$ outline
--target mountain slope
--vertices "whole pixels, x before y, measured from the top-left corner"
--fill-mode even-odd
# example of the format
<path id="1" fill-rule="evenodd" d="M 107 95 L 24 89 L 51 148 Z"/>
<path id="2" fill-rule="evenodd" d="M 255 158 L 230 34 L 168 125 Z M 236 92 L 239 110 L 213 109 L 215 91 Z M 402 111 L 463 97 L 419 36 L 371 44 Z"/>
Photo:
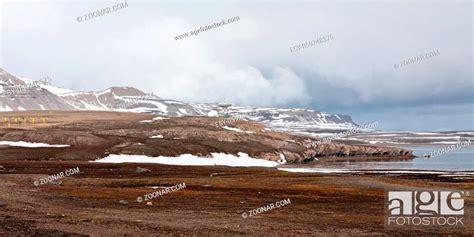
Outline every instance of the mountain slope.
<path id="1" fill-rule="evenodd" d="M 78 92 L 53 86 L 48 84 L 37 83 L 18 93 L 18 88 L 22 88 L 34 81 L 25 78 L 21 79 L 5 71 L 0 68 L 0 92 L 5 91 L 10 92 L 1 94 L 0 99 L 0 111 L 37 110 L 90 110 L 119 111 L 154 114 L 168 116 L 212 116 L 225 115 L 247 120 L 262 122 L 275 129 L 304 132 L 316 130 L 340 130 L 349 129 L 357 126 L 349 116 L 321 112 L 317 110 L 262 108 L 235 106 L 213 103 L 189 103 L 168 99 L 161 98 L 152 94 L 147 94 L 133 87 L 114 87 L 98 92 Z"/>
<path id="2" fill-rule="evenodd" d="M 7 72 L 0 68 L 0 111 L 36 110 L 69 110 L 74 108 L 57 95 L 42 87 L 47 85 L 32 85 L 31 81 L 27 79 L 21 79 Z"/>

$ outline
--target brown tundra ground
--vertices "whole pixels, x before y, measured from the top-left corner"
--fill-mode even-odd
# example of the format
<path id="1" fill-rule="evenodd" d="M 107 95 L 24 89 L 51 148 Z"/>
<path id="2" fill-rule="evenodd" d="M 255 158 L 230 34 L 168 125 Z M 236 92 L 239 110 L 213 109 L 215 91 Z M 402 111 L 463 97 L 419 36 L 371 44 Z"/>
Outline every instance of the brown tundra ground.
<path id="1" fill-rule="evenodd" d="M 474 190 L 474 183 L 469 179 L 457 179 L 429 174 L 378 175 L 370 174 L 328 174 L 290 173 L 271 168 L 241 168 L 217 166 L 198 167 L 151 164 L 113 164 L 93 163 L 89 161 L 115 153 L 175 156 L 179 154 L 188 153 L 206 156 L 211 152 L 223 151 L 229 153 L 246 152 L 252 156 L 272 160 L 278 159 L 277 152 L 284 153 L 290 163 L 315 162 L 310 159 L 323 150 L 330 152 L 343 150 L 384 153 L 406 151 L 383 148 L 345 146 L 340 144 L 318 148 L 308 153 L 302 148 L 307 139 L 298 136 L 263 130 L 263 125 L 238 120 L 234 127 L 255 133 L 244 134 L 218 128 L 214 125 L 220 118 L 177 118 L 140 122 L 144 120 L 151 120 L 154 116 L 141 114 L 94 112 L 48 112 L 26 112 L 2 113 L 2 116 L 42 116 L 48 118 L 44 124 L 16 123 L 9 126 L 0 124 L 0 140 L 41 142 L 53 144 L 71 144 L 69 148 L 36 148 L 0 147 L 0 235 L 30 235 L 63 236 L 76 235 L 109 236 L 123 235 L 142 236 L 170 235 L 221 236 L 251 235 L 262 236 L 472 236 L 474 229 L 472 222 L 474 199 L 472 195 L 465 197 L 464 228 L 444 228 L 388 229 L 384 227 L 384 200 L 387 190 Z M 137 202 L 137 198 L 158 190 L 152 187 L 168 187 L 184 182 L 187 187 L 144 202 Z M 290 199 L 290 204 L 244 219 L 241 214 L 284 199 Z M 56 174 L 77 167 L 80 173 L 65 177 L 57 182 L 36 186 L 32 183 L 50 175 Z M 408 156 L 392 157 L 388 155 L 383 158 L 409 159 Z M 164 139 L 149 139 L 156 134 L 162 134 Z"/>

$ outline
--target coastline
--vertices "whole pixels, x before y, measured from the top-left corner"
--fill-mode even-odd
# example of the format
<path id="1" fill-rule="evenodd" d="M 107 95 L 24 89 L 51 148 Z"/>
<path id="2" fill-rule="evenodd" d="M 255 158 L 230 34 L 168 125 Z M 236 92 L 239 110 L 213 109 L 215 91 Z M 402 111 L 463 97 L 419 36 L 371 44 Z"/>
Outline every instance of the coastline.
<path id="1" fill-rule="evenodd" d="M 425 189 L 474 190 L 473 172 L 448 172 L 417 170 L 335 170 L 324 166 L 352 161 L 366 162 L 402 160 L 409 161 L 415 159 L 410 150 L 395 147 L 357 146 L 333 142 L 305 150 L 304 144 L 314 141 L 309 138 L 265 129 L 261 124 L 244 121 L 236 121 L 232 130 L 215 126 L 220 118 L 185 117 L 179 118 L 157 118 L 152 115 L 111 112 L 95 112 L 35 111 L 38 115 L 49 114 L 48 123 L 37 125 L 18 124 L 14 127 L 1 129 L 0 134 L 4 140 L 29 141 L 21 143 L 29 147 L 0 146 L 0 190 L 8 190 L 0 193 L 0 234 L 31 235 L 105 235 L 136 235 L 191 235 L 199 227 L 199 235 L 231 235 L 235 236 L 266 235 L 276 236 L 287 235 L 323 236 L 336 234 L 342 236 L 364 235 L 373 236 L 407 234 L 405 230 L 389 230 L 384 228 L 384 200 L 387 190 Z M 272 163 L 271 167 L 234 167 L 212 164 L 207 159 L 205 165 L 165 165 L 145 162 L 161 156 L 168 160 L 181 154 L 192 153 L 188 158 L 210 158 L 206 153 L 215 154 L 216 150 L 225 153 L 225 157 L 245 151 L 248 155 L 231 158 L 236 161 L 249 161 L 251 156 Z M 474 230 L 471 224 L 464 229 L 421 229 L 411 233 L 423 235 L 434 234 L 462 235 Z M 241 214 L 268 204 L 287 199 L 292 201 L 290 205 L 245 218 Z M 143 202 L 137 202 L 138 198 L 184 182 L 186 188 Z M 294 168 L 310 169 L 315 164 L 323 166 L 321 172 L 287 172 Z M 465 197 L 466 210 L 474 210 L 474 196 Z M 76 167 L 79 172 L 67 177 L 56 175 Z M 108 158 L 126 158 L 115 163 L 92 162 Z M 34 183 L 47 177 L 59 178 L 38 186 Z M 71 145 L 57 147 L 49 144 L 66 144 Z M 139 158 L 142 163 L 129 163 Z M 13 112 L 19 115 L 33 112 Z M 355 155 L 351 152 L 374 156 Z M 118 157 L 113 154 L 124 154 Z"/>

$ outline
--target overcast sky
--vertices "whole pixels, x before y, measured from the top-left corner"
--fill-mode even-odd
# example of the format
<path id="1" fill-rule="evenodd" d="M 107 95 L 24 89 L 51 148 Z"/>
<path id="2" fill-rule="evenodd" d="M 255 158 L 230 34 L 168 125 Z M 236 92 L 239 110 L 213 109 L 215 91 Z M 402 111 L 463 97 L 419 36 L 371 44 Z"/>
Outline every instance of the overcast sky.
<path id="1" fill-rule="evenodd" d="M 474 130 L 474 99 L 472 17 L 473 7 L 471 1 L 216 1 L 143 1 L 127 0 L 129 7 L 79 23 L 77 17 L 125 1 L 4 1 L 1 11 L 1 67 L 18 76 L 34 79 L 50 76 L 56 85 L 76 90 L 101 90 L 113 86 L 134 86 L 146 92 L 153 92 L 162 97 L 197 102 L 227 102 L 241 105 L 308 108 L 351 115 L 356 123 L 363 124 L 373 121 L 379 121 L 379 128 L 390 130 Z M 180 40 L 175 40 L 174 36 L 236 16 L 241 20 Z M 439 51 L 440 55 L 396 69 L 393 64 L 431 51 Z M 331 34 L 332 40 L 292 53 L 290 47 Z"/>

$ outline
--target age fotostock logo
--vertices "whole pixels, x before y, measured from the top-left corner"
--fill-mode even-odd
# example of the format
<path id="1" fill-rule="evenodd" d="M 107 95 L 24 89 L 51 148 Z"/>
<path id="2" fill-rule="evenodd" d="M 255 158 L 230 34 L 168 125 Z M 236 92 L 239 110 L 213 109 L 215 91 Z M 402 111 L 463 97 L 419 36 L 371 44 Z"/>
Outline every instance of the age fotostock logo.
<path id="1" fill-rule="evenodd" d="M 465 226 L 465 222 L 464 197 L 470 194 L 466 191 L 388 191 L 386 202 L 386 217 L 385 224 L 389 227 L 402 227 L 413 226 L 417 227 L 424 226 L 442 226 L 461 227 Z"/>

